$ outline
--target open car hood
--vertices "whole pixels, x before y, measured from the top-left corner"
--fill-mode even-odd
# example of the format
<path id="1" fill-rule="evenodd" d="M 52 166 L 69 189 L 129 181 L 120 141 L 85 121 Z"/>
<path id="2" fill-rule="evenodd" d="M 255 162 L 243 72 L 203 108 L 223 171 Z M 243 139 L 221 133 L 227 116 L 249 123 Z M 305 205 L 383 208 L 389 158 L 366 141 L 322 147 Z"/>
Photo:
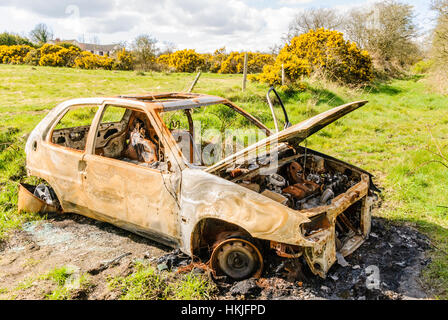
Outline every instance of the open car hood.
<path id="1" fill-rule="evenodd" d="M 292 146 L 298 146 L 303 140 L 337 120 L 368 103 L 368 101 L 358 101 L 336 107 L 290 127 L 272 135 L 240 151 L 218 162 L 205 170 L 208 172 L 212 172 L 224 168 L 242 158 L 254 153 L 258 150 L 270 145 L 285 143 Z"/>

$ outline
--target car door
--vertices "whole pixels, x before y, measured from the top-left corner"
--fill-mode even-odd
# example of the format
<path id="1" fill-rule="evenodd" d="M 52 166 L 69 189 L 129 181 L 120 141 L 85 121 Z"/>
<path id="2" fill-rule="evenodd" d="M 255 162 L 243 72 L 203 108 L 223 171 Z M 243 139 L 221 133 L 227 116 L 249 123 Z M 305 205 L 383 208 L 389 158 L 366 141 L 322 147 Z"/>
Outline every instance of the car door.
<path id="1" fill-rule="evenodd" d="M 44 148 L 46 152 L 45 170 L 49 173 L 48 178 L 49 182 L 58 193 L 63 208 L 66 211 L 81 213 L 86 205 L 86 200 L 82 185 L 82 177 L 79 170 L 79 166 L 85 153 L 87 138 L 96 114 L 99 109 L 99 105 L 75 105 L 70 107 L 62 114 L 49 131 Z"/>
<path id="2" fill-rule="evenodd" d="M 176 181 L 176 172 L 164 170 L 161 168 L 151 168 L 122 158 L 113 158 L 99 154 L 95 154 L 97 133 L 97 129 L 104 124 L 104 119 L 111 117 L 105 115 L 111 107 L 128 108 L 130 106 L 121 106 L 105 105 L 102 110 L 102 116 L 95 130 L 91 133 L 93 137 L 89 141 L 88 151 L 83 157 L 83 186 L 87 199 L 88 208 L 95 217 L 112 223 L 121 227 L 174 246 L 179 242 L 178 209 L 177 198 L 179 181 Z M 147 116 L 148 114 L 134 106 L 133 109 Z M 147 122 L 153 124 L 149 116 Z"/>

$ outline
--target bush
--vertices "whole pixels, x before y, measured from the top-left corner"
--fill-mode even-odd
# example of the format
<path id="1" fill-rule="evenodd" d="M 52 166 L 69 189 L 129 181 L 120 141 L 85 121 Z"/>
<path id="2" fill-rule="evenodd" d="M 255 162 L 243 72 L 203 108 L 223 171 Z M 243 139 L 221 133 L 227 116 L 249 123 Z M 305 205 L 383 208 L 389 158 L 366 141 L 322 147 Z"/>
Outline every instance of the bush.
<path id="1" fill-rule="evenodd" d="M 281 69 L 283 63 L 286 80 L 290 83 L 294 83 L 302 77 L 314 74 L 320 74 L 329 79 L 347 84 L 358 84 L 372 81 L 373 75 L 372 60 L 368 53 L 359 49 L 356 44 L 349 41 L 345 41 L 342 33 L 321 28 L 315 31 L 311 30 L 307 33 L 293 38 L 290 43 L 285 45 L 280 52 L 272 66 L 268 65 L 263 68 L 263 72 L 259 75 L 251 77 L 251 79 L 272 84 L 277 84 L 281 82 Z"/>
<path id="2" fill-rule="evenodd" d="M 124 48 L 118 52 L 115 61 L 113 68 L 117 70 L 133 70 L 135 60 L 133 56 L 130 52 L 127 52 Z"/>
<path id="3" fill-rule="evenodd" d="M 58 45 L 46 44 L 38 49 L 35 49 L 28 46 L 10 46 L 2 52 L 9 52 L 6 56 L 16 55 L 16 59 L 10 58 L 11 59 L 6 58 L 1 62 L 5 63 L 25 63 L 33 65 L 47 66 L 70 67 L 74 66 L 74 59 L 80 54 L 81 50 L 75 46 L 72 46 L 68 49 Z M 17 58 L 18 55 L 20 59 Z"/>
<path id="4" fill-rule="evenodd" d="M 23 64 L 26 56 L 31 49 L 33 48 L 27 45 L 20 45 L 6 46 L 2 45 L 4 46 L 0 46 L 0 63 L 7 64 Z"/>
<path id="5" fill-rule="evenodd" d="M 27 38 L 19 36 L 19 35 L 7 33 L 8 32 L 2 32 L 4 33 L 0 33 L 0 46 L 3 45 L 9 46 L 18 45 L 22 45 L 33 46 L 33 45 Z"/>
<path id="6" fill-rule="evenodd" d="M 212 54 L 201 54 L 189 49 L 176 51 L 173 53 L 160 55 L 157 60 L 158 64 L 164 67 L 165 70 L 173 70 L 179 72 L 194 72 L 199 69 L 215 73 L 230 73 L 228 74 L 242 73 L 244 66 L 244 52 L 233 52 L 227 54 L 224 47 L 217 50 Z M 275 59 L 273 55 L 254 52 L 248 52 L 248 73 L 260 73 L 265 65 L 274 63 Z"/>
<path id="7" fill-rule="evenodd" d="M 41 59 L 40 50 L 38 49 L 31 49 L 27 54 L 24 59 L 24 63 L 32 65 L 39 65 L 40 57 Z"/>
<path id="8" fill-rule="evenodd" d="M 79 47 L 69 44 L 63 46 L 50 44 L 45 44 L 38 49 L 35 49 L 29 46 L 24 45 L 10 46 L 0 46 L 0 63 L 11 64 L 22 64 L 26 63 L 32 65 L 59 67 L 78 67 L 84 69 L 103 69 L 110 70 L 114 69 L 123 70 L 133 70 L 133 58 L 131 53 L 125 51 L 124 49 L 117 54 L 116 58 L 112 58 L 107 56 L 99 56 L 86 51 L 82 51 Z"/>
<path id="9" fill-rule="evenodd" d="M 225 47 L 219 49 L 216 49 L 212 56 L 211 54 L 205 55 L 206 61 L 206 67 L 208 71 L 214 73 L 218 73 L 221 68 L 223 62 L 227 59 L 228 55 L 226 52 Z"/>
<path id="10" fill-rule="evenodd" d="M 193 49 L 185 49 L 176 51 L 170 54 L 160 55 L 156 62 L 168 68 L 172 68 L 178 72 L 194 72 L 198 69 L 202 69 L 205 65 L 206 60 L 205 60 L 204 56 L 198 53 Z"/>
<path id="11" fill-rule="evenodd" d="M 82 51 L 80 47 L 76 45 L 69 42 L 59 42 L 58 45 L 64 48 L 68 49 L 72 49 L 76 50 L 80 52 Z"/>
<path id="12" fill-rule="evenodd" d="M 45 44 L 39 49 L 39 53 L 31 53 L 27 60 L 36 61 L 31 58 L 34 57 L 40 56 L 39 63 L 37 63 L 41 66 L 66 67 L 74 67 L 76 58 L 81 54 L 81 50 L 75 46 L 68 46 L 68 48 L 63 47 L 58 45 Z"/>
<path id="13" fill-rule="evenodd" d="M 422 60 L 413 65 L 411 69 L 411 72 L 415 74 L 425 74 L 429 72 L 433 66 L 434 65 L 434 61 L 432 60 Z"/>
<path id="14" fill-rule="evenodd" d="M 99 69 L 112 70 L 114 66 L 114 59 L 111 58 L 107 56 L 102 56 L 96 55 L 86 51 L 84 51 L 75 59 L 74 63 L 75 67 L 77 67 L 83 69 Z"/>

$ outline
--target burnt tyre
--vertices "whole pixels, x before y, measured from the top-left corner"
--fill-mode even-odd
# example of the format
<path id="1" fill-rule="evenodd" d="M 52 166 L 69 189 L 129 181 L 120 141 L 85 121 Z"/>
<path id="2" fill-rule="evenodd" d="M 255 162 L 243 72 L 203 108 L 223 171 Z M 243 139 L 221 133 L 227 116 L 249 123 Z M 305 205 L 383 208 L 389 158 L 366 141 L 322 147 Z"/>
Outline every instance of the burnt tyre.
<path id="1" fill-rule="evenodd" d="M 263 269 L 263 259 L 261 254 L 256 245 L 249 241 L 244 239 L 232 238 L 233 239 L 228 239 L 221 242 L 214 248 L 211 258 L 211 263 L 213 268 L 217 274 L 223 274 L 238 281 L 252 277 L 259 278 Z"/>

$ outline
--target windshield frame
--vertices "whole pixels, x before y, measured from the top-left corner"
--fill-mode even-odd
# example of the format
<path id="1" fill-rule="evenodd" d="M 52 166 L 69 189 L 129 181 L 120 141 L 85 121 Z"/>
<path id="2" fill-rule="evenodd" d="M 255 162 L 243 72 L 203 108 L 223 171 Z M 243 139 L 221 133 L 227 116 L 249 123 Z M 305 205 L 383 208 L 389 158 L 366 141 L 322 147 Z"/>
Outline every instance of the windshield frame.
<path id="1" fill-rule="evenodd" d="M 202 104 L 194 106 L 179 106 L 179 108 L 168 110 L 161 109 L 156 111 L 161 124 L 166 131 L 164 132 L 169 132 L 170 140 L 174 142 L 173 144 L 176 148 L 176 152 L 181 156 L 183 161 L 187 167 L 191 168 L 195 168 L 206 169 L 212 167 L 218 163 L 224 159 L 222 159 L 210 165 L 200 165 L 189 162 L 187 157 L 192 155 L 185 155 L 181 150 L 169 128 L 168 128 L 163 119 L 162 114 L 170 113 L 181 110 L 185 110 L 190 123 L 190 115 L 191 111 L 197 108 L 214 105 L 224 105 L 228 107 L 247 119 L 250 123 L 254 125 L 263 132 L 267 136 L 263 140 L 274 134 L 271 130 L 260 121 L 249 113 L 247 112 L 230 101 L 225 99 L 221 100 L 210 103 Z M 258 143 L 260 141 L 253 143 L 247 147 Z"/>

